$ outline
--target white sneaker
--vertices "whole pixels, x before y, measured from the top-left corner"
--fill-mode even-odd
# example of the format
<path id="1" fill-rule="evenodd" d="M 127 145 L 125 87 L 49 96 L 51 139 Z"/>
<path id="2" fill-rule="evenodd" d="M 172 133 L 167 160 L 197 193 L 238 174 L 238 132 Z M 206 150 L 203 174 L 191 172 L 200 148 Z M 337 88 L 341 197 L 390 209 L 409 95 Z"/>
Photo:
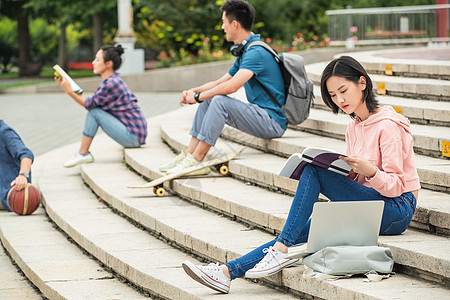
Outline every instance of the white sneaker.
<path id="1" fill-rule="evenodd" d="M 167 170 L 171 169 L 177 166 L 178 163 L 186 157 L 184 151 L 180 151 L 182 152 L 179 154 L 174 158 L 165 164 L 161 165 L 159 169 L 162 172 L 167 172 Z"/>
<path id="2" fill-rule="evenodd" d="M 179 172 L 190 167 L 197 166 L 195 165 L 201 164 L 191 155 L 193 154 L 188 153 L 185 158 L 178 163 L 175 167 L 168 170 L 167 169 L 167 174 L 171 174 L 174 173 Z M 199 170 L 188 173 L 185 175 L 191 175 L 189 176 L 196 175 L 205 175 L 209 174 L 211 170 L 210 169 L 209 167 L 206 167 Z"/>
<path id="3" fill-rule="evenodd" d="M 189 261 L 187 259 L 182 265 L 186 273 L 193 279 L 202 284 L 206 286 L 222 293 L 229 293 L 231 280 L 229 277 L 224 274 L 218 262 L 217 264 L 211 263 L 207 266 L 201 266 L 195 265 Z"/>
<path id="4" fill-rule="evenodd" d="M 73 167 L 79 164 L 86 163 L 90 163 L 94 161 L 94 158 L 90 152 L 89 152 L 85 154 L 84 155 L 78 152 L 73 155 L 73 156 L 70 160 L 63 164 L 64 167 L 68 168 Z"/>
<path id="5" fill-rule="evenodd" d="M 258 278 L 268 276 L 274 274 L 278 272 L 282 269 L 296 263 L 299 259 L 286 259 L 287 253 L 283 253 L 277 250 L 271 246 L 271 247 L 265 249 L 262 251 L 267 253 L 265 257 L 257 264 L 251 269 L 246 272 L 245 276 L 249 278 Z"/>

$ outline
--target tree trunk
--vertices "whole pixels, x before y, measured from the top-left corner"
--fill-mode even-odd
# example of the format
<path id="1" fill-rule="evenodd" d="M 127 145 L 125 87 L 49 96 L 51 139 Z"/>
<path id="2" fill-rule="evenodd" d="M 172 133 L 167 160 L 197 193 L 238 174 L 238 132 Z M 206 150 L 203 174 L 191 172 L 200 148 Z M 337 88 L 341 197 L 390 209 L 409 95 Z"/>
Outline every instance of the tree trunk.
<path id="1" fill-rule="evenodd" d="M 98 12 L 93 15 L 93 23 L 94 27 L 93 29 L 94 33 L 93 42 L 93 51 L 94 55 L 100 48 L 103 44 L 103 40 L 102 42 L 103 36 L 102 37 L 103 29 L 103 23 L 102 16 L 101 12 Z"/>
<path id="2" fill-rule="evenodd" d="M 30 38 L 29 29 L 28 14 L 23 11 L 17 15 L 18 29 L 19 55 L 19 59 L 18 63 L 19 67 L 19 76 L 34 76 L 39 74 L 41 67 L 40 63 L 33 63 L 30 52 Z"/>
<path id="3" fill-rule="evenodd" d="M 58 63 L 63 69 L 67 69 L 68 60 L 67 49 L 66 29 L 66 25 L 61 25 L 60 30 L 59 42 L 58 47 Z"/>

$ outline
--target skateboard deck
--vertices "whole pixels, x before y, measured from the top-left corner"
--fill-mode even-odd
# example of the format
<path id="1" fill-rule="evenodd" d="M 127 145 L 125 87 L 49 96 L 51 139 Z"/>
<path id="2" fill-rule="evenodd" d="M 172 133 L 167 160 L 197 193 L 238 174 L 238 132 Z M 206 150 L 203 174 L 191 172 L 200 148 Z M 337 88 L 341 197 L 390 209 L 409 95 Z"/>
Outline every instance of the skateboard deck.
<path id="1" fill-rule="evenodd" d="M 199 165 L 188 168 L 181 171 L 163 176 L 157 179 L 151 181 L 143 185 L 129 186 L 129 188 L 141 189 L 146 188 L 150 188 L 155 187 L 154 192 L 159 196 L 163 196 L 164 194 L 163 190 L 160 190 L 160 193 L 157 193 L 157 189 L 164 189 L 162 186 L 164 182 L 179 178 L 191 172 L 199 170 L 206 167 L 210 167 L 219 165 L 223 165 L 221 168 L 223 167 L 225 166 L 224 172 L 222 172 L 222 168 L 220 171 L 221 174 L 226 175 L 228 172 L 228 167 L 224 165 L 224 164 L 237 157 L 242 151 L 244 148 L 243 146 L 236 151 L 221 157 L 220 157 L 200 163 Z"/>

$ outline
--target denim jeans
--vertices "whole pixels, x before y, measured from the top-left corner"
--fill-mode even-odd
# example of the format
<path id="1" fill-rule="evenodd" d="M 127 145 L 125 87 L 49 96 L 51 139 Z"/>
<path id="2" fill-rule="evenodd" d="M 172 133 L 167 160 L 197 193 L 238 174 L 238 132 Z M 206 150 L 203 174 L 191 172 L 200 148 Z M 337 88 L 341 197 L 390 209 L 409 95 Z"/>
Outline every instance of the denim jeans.
<path id="1" fill-rule="evenodd" d="M 241 257 L 225 264 L 229 270 L 232 279 L 238 278 L 244 276 L 246 271 L 252 268 L 265 256 L 264 249 L 274 245 L 277 240 L 287 246 L 291 246 L 297 244 L 307 242 L 311 217 L 313 206 L 321 193 L 327 197 L 331 201 L 364 201 L 383 200 L 385 203 L 380 230 L 380 235 L 395 235 L 400 234 L 405 231 L 411 221 L 416 205 L 416 199 L 410 191 L 397 197 L 391 198 L 385 197 L 375 190 L 365 186 L 347 177 L 317 166 L 308 164 L 305 168 L 300 178 L 296 192 L 285 224 L 280 235 L 273 240 L 261 246 Z"/>
<path id="2" fill-rule="evenodd" d="M 92 138 L 96 135 L 99 125 L 103 130 L 104 132 L 114 140 L 121 145 L 126 148 L 133 148 L 140 147 L 140 144 L 136 136 L 128 130 L 126 126 L 118 119 L 111 114 L 107 112 L 100 108 L 95 108 L 88 111 L 86 118 L 84 127 L 83 131 L 83 135 Z"/>
<path id="3" fill-rule="evenodd" d="M 227 96 L 217 95 L 210 99 L 203 101 L 198 108 L 195 116 L 190 134 L 197 139 L 206 143 L 211 146 L 214 146 L 223 129 L 225 124 L 229 125 L 253 136 L 268 139 L 281 137 L 285 131 L 275 120 L 274 121 L 264 109 L 255 104 L 245 103 L 241 101 Z"/>

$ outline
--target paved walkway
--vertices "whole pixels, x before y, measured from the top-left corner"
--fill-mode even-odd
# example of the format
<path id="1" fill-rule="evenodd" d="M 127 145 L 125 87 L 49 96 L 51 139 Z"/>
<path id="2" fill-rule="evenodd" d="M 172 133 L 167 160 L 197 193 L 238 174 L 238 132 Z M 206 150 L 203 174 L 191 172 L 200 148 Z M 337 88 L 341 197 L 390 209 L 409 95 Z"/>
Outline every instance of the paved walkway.
<path id="1" fill-rule="evenodd" d="M 16 130 L 22 138 L 24 142 L 33 152 L 37 156 L 62 146 L 80 141 L 86 111 L 68 96 L 62 92 L 60 93 L 14 94 L 0 94 L 0 119 L 2 119 Z M 135 93 L 138 98 L 138 103 L 142 109 L 145 116 L 147 118 L 179 108 L 179 93 Z M 68 159 L 73 154 L 68 153 Z"/>
<path id="2" fill-rule="evenodd" d="M 423 49 L 419 49 L 400 51 L 391 52 L 387 51 L 379 54 L 374 55 L 377 56 L 389 58 L 406 59 L 418 59 L 435 60 L 439 60 L 450 61 L 450 47 L 443 47 L 445 48 L 440 48 L 432 49 L 434 48 Z"/>

